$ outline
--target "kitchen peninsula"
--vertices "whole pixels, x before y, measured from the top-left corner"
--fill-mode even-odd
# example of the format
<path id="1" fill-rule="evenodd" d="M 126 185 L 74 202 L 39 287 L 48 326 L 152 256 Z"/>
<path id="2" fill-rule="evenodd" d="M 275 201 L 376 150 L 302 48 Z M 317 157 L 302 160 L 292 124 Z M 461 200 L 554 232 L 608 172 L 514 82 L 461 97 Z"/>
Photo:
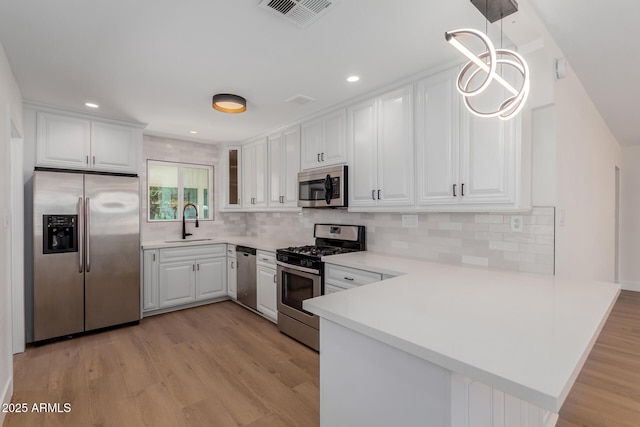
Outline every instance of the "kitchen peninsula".
<path id="1" fill-rule="evenodd" d="M 304 308 L 320 316 L 320 398 L 321 426 L 343 426 L 352 425 L 385 426 L 391 425 L 443 427 L 468 427 L 477 425 L 547 427 L 555 425 L 558 413 L 612 308 L 620 291 L 620 285 L 561 279 L 550 276 L 482 270 L 414 260 L 369 252 L 324 257 L 327 266 L 373 272 L 397 277 L 304 301 Z"/>

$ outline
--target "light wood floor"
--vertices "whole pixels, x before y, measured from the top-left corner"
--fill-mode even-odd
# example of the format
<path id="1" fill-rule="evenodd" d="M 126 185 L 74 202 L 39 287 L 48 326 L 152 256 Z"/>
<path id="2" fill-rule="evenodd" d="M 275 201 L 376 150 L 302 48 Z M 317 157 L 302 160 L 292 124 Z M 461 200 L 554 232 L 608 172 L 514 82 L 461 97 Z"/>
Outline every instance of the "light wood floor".
<path id="1" fill-rule="evenodd" d="M 319 422 L 318 354 L 281 334 L 273 324 L 231 302 L 225 302 L 144 319 L 140 325 L 29 348 L 14 358 L 14 402 L 71 402 L 73 412 L 66 414 L 8 414 L 3 427 L 86 426 L 248 426 L 252 427 L 291 426 L 317 426 Z M 557 427 L 640 427 L 640 293 L 623 292 L 561 411 Z"/>
<path id="2" fill-rule="evenodd" d="M 626 291 L 622 292 L 592 351 L 560 412 L 560 418 L 556 427 L 640 427 L 640 293 Z"/>
<path id="3" fill-rule="evenodd" d="M 184 427 L 199 426 L 317 426 L 319 422 L 319 357 L 315 352 L 279 333 L 274 324 L 231 302 L 224 302 L 142 319 L 140 325 L 29 348 L 14 358 L 14 402 L 70 402 L 73 410 L 66 414 L 8 414 L 3 426 L 117 426 Z"/>

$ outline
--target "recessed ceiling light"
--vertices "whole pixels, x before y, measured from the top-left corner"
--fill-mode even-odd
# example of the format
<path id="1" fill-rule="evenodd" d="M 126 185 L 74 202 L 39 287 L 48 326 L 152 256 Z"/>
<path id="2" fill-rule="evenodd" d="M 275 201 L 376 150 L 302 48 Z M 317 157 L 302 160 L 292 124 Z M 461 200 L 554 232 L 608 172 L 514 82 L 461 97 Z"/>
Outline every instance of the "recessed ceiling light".
<path id="1" fill-rule="evenodd" d="M 91 102 L 86 102 L 85 105 L 86 107 L 93 108 L 99 108 L 99 105 Z"/>
<path id="2" fill-rule="evenodd" d="M 360 80 L 360 77 L 355 75 L 351 76 L 350 75 L 347 79 L 348 82 L 356 82 Z"/>
<path id="3" fill-rule="evenodd" d="M 189 131 L 190 134 L 198 134 L 198 131 L 194 130 Z"/>

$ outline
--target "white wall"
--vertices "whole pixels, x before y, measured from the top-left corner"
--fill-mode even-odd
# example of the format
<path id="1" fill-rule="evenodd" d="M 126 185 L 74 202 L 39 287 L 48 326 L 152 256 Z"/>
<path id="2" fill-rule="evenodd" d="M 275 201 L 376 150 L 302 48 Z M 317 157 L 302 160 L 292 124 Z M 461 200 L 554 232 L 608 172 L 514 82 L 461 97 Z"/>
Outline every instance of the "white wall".
<path id="1" fill-rule="evenodd" d="M 621 197 L 620 252 L 620 281 L 623 288 L 632 290 L 640 291 L 640 188 L 640 146 L 622 147 L 623 157 L 621 171 Z"/>
<path id="2" fill-rule="evenodd" d="M 12 298 L 10 278 L 10 254 L 9 247 L 11 235 L 5 216 L 10 211 L 9 182 L 8 165 L 4 163 L 0 172 L 0 399 L 1 403 L 8 402 L 12 394 L 13 369 L 12 360 L 12 311 L 11 302 Z M 22 114 L 21 95 L 2 45 L 0 43 L 0 159 L 5 163 L 10 157 L 9 149 L 12 136 L 20 137 L 22 133 Z M 2 424 L 5 414 L 0 411 L 0 424 Z"/>
<path id="3" fill-rule="evenodd" d="M 561 276 L 598 280 L 615 281 L 615 167 L 620 166 L 622 161 L 621 148 L 590 99 L 573 71 L 568 67 L 566 78 L 558 81 L 555 90 L 557 140 L 556 155 L 556 208 L 556 275 Z"/>

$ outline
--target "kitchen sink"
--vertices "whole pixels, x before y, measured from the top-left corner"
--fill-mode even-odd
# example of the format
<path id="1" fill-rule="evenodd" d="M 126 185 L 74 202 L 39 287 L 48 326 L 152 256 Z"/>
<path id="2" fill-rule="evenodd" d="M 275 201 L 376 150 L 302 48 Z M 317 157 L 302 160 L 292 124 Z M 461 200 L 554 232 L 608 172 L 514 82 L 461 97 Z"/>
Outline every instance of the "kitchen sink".
<path id="1" fill-rule="evenodd" d="M 173 240 L 165 241 L 165 243 L 187 243 L 191 242 L 210 241 L 214 239 L 206 238 L 202 238 L 200 239 L 185 239 Z"/>

